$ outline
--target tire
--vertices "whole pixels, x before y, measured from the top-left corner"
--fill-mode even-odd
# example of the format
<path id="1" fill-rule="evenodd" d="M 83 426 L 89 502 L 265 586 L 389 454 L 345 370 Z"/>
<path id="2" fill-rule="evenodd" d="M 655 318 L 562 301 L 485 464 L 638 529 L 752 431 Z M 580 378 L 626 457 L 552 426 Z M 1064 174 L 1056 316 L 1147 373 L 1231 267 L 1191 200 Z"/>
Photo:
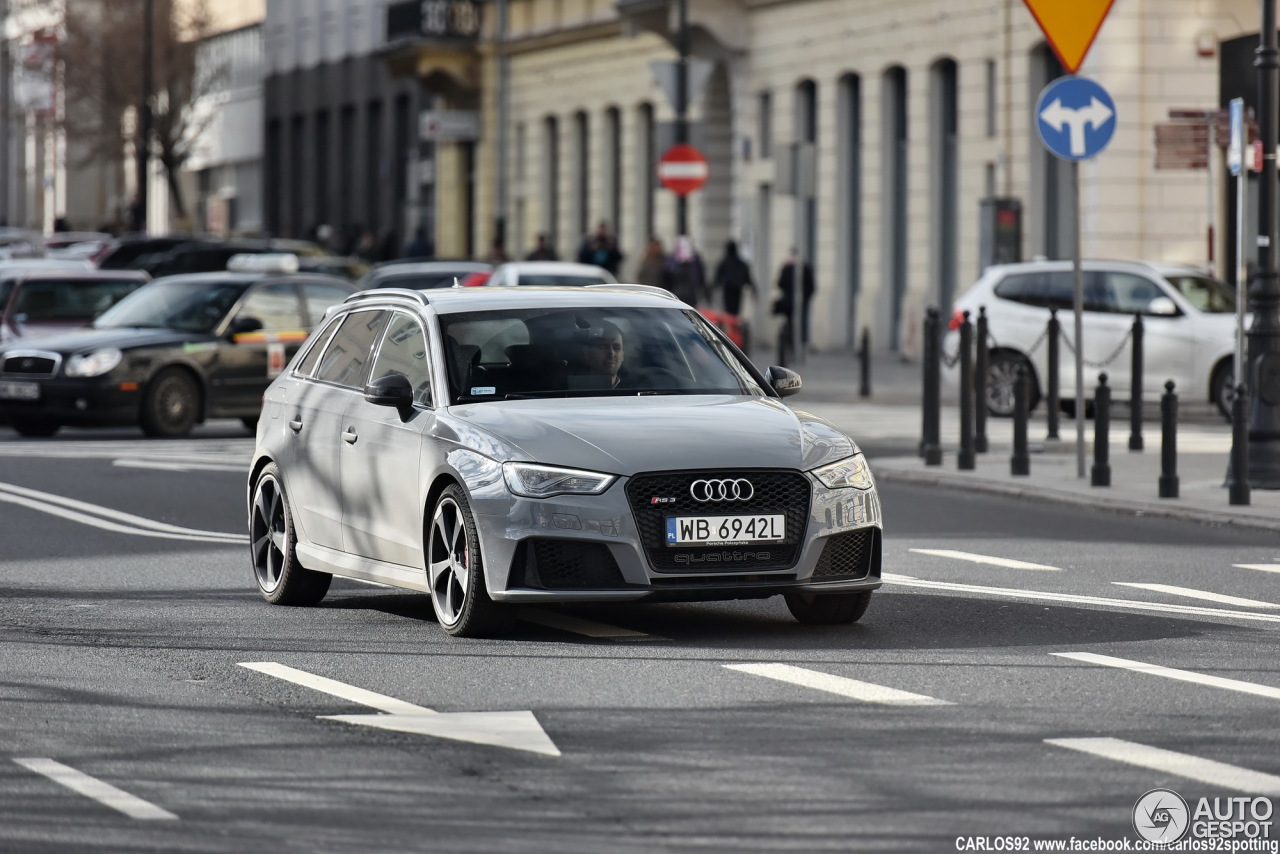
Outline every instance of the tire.
<path id="1" fill-rule="evenodd" d="M 255 484 L 249 522 L 251 560 L 258 589 L 263 598 L 272 604 L 286 606 L 309 606 L 319 603 L 328 591 L 332 578 L 330 574 L 311 571 L 302 566 L 296 554 L 297 538 L 291 511 L 278 468 L 273 462 L 264 468 Z"/>
<path id="2" fill-rule="evenodd" d="M 159 372 L 148 385 L 141 413 L 141 427 L 149 437 L 174 438 L 188 435 L 199 417 L 199 391 L 195 381 L 189 373 L 179 368 L 168 368 Z"/>
<path id="3" fill-rule="evenodd" d="M 829 625 L 850 624 L 857 621 L 866 613 L 871 597 L 871 590 L 853 593 L 833 594 L 787 593 L 783 595 L 788 608 L 795 619 L 802 624 L 811 625 Z"/>
<path id="4" fill-rule="evenodd" d="M 251 432 L 256 434 L 257 426 L 259 422 L 259 417 L 255 416 L 256 417 L 245 417 L 240 419 L 245 428 Z"/>
<path id="5" fill-rule="evenodd" d="M 1231 361 L 1225 360 L 1214 369 L 1210 384 L 1210 400 L 1229 422 L 1232 418 L 1232 406 L 1234 402 L 1235 392 L 1234 367 Z"/>
<path id="6" fill-rule="evenodd" d="M 1021 365 L 1027 373 L 1029 381 L 1028 392 L 1028 412 L 1033 412 L 1040 399 L 1040 391 L 1034 370 L 1025 357 L 1010 351 L 997 351 L 990 354 L 986 386 L 986 396 L 988 413 L 995 417 L 1012 417 L 1014 409 L 1014 384 L 1017 368 Z"/>
<path id="7" fill-rule="evenodd" d="M 11 425 L 21 436 L 31 438 L 39 438 L 50 437 L 57 433 L 61 426 L 59 423 L 42 419 L 22 419 L 13 421 Z"/>
<path id="8" fill-rule="evenodd" d="M 510 627 L 514 614 L 510 608 L 494 602 L 489 597 L 484 578 L 484 567 L 476 528 L 465 491 L 458 485 L 452 484 L 445 488 L 436 503 L 426 531 L 426 569 L 432 605 L 439 623 L 448 634 L 458 637 L 484 637 L 502 633 Z"/>

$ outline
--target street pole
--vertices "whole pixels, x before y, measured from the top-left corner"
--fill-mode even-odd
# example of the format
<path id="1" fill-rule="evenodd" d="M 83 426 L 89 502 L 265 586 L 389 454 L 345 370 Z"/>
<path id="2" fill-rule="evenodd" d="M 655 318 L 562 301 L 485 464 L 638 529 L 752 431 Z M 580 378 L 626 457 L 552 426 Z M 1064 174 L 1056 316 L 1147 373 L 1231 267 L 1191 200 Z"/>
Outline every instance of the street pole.
<path id="1" fill-rule="evenodd" d="M 10 222 L 10 200 L 12 181 L 10 152 L 11 140 L 11 61 L 7 27 L 10 9 L 9 0 L 0 0 L 0 226 L 8 226 Z"/>
<path id="2" fill-rule="evenodd" d="M 1085 406 L 1083 360 L 1083 293 L 1081 207 L 1081 199 L 1078 161 L 1071 161 L 1071 177 L 1075 239 L 1073 261 L 1073 290 L 1075 385 L 1075 407 L 1077 462 L 1077 478 L 1084 479 L 1086 470 L 1085 437 Z"/>
<path id="3" fill-rule="evenodd" d="M 139 117 L 139 135 L 136 162 L 138 202 L 133 225 L 136 231 L 145 232 L 147 228 L 148 212 L 150 146 L 153 126 L 151 103 L 153 84 L 154 24 L 154 0 L 143 0 L 143 19 L 142 98 Z"/>
<path id="4" fill-rule="evenodd" d="M 676 68 L 676 111 L 675 132 L 677 144 L 687 144 L 689 140 L 688 112 L 689 98 L 688 84 L 689 80 L 689 43 L 688 20 L 688 0 L 678 0 L 677 48 L 679 56 Z M 686 194 L 677 194 L 677 235 L 688 235 L 688 199 Z"/>
<path id="5" fill-rule="evenodd" d="M 1277 133 L 1276 97 L 1279 65 L 1277 59 L 1276 0 L 1262 0 L 1262 19 L 1259 45 L 1254 63 L 1258 70 L 1258 118 L 1263 149 L 1263 166 L 1259 199 L 1258 263 L 1256 275 L 1249 289 L 1249 306 L 1253 316 L 1248 335 L 1248 377 L 1236 377 L 1236 382 L 1247 386 L 1250 396 L 1250 416 L 1248 436 L 1249 483 L 1256 489 L 1280 489 L 1280 281 L 1277 274 L 1275 250 L 1276 239 Z"/>
<path id="6" fill-rule="evenodd" d="M 507 51 L 508 19 L 509 15 L 508 0 L 497 0 L 498 23 L 497 27 L 498 55 L 498 87 L 497 108 L 498 114 L 495 216 L 493 242 L 502 246 L 505 251 L 508 197 L 509 72 L 510 60 Z"/>

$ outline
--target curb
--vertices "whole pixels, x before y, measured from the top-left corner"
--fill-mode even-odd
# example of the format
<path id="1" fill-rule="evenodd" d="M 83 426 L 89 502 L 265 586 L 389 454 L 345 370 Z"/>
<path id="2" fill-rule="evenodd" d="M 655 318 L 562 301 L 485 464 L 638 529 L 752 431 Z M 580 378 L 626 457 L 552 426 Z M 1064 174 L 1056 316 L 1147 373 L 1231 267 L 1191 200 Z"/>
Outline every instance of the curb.
<path id="1" fill-rule="evenodd" d="M 935 486 L 1097 509 L 1114 513 L 1131 513 L 1144 516 L 1175 519 L 1280 533 L 1280 520 L 1236 514 L 1229 511 L 1218 511 L 1121 499 L 1095 498 L 1063 490 L 1043 487 L 1026 487 L 1018 485 L 970 478 L 964 475 L 941 472 L 921 472 L 880 467 L 874 470 L 876 479 Z"/>

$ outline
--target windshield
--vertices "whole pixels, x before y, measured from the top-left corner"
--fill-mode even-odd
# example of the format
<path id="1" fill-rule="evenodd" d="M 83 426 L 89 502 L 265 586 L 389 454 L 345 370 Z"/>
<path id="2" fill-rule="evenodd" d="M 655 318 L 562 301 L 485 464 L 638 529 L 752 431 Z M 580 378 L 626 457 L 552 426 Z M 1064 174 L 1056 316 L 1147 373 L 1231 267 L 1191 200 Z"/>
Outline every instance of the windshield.
<path id="1" fill-rule="evenodd" d="M 483 310 L 440 316 L 452 397 L 459 403 L 509 399 L 654 394 L 767 394 L 707 321 L 693 311 L 674 308 L 598 308 Z"/>
<path id="2" fill-rule="evenodd" d="M 1229 285 L 1207 276 L 1166 274 L 1164 278 L 1171 284 L 1199 311 L 1210 313 L 1234 313 L 1236 309 L 1235 294 Z"/>
<path id="3" fill-rule="evenodd" d="M 219 282 L 179 280 L 153 282 L 135 291 L 99 317 L 92 325 L 98 329 L 136 327 L 161 328 L 206 334 L 212 333 L 248 286 L 243 282 Z"/>
<path id="4" fill-rule="evenodd" d="M 26 281 L 18 293 L 13 310 L 15 318 L 19 323 L 66 323 L 85 324 L 141 286 L 142 282 L 135 279 L 114 280 L 108 279 L 40 279 Z"/>

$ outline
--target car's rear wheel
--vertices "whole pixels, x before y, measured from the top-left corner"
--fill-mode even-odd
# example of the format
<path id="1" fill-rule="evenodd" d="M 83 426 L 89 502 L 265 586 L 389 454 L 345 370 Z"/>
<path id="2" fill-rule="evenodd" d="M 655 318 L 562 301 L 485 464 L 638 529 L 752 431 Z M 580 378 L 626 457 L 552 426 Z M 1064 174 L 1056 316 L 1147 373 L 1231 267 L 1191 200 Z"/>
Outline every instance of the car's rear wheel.
<path id="1" fill-rule="evenodd" d="M 1019 354 L 1009 351 L 997 351 L 990 354 L 987 376 L 986 393 L 988 412 L 995 417 L 1012 417 L 1014 410 L 1014 392 L 1018 369 L 1023 368 L 1028 379 L 1028 412 L 1033 411 L 1039 402 L 1040 392 L 1033 368 L 1027 360 Z"/>
<path id="2" fill-rule="evenodd" d="M 186 436 L 195 425 L 199 414 L 199 391 L 193 378 L 187 371 L 179 368 L 168 368 L 157 374 L 149 384 L 141 413 L 141 427 L 148 436 L 167 438 Z"/>
<path id="3" fill-rule="evenodd" d="M 53 436 L 62 426 L 57 422 L 44 419 L 21 419 L 12 422 L 12 428 L 22 436 L 31 438 L 48 437 Z"/>
<path id="4" fill-rule="evenodd" d="M 259 422 L 259 417 L 256 416 L 252 417 L 245 417 L 240 419 L 242 423 L 250 432 L 255 433 Z"/>
<path id="5" fill-rule="evenodd" d="M 481 637 L 499 633 L 509 627 L 512 616 L 511 609 L 495 602 L 489 597 L 484 577 L 484 568 L 477 532 L 465 491 L 459 485 L 451 484 L 443 490 L 436 504 L 427 532 L 427 571 L 432 605 L 441 627 L 451 635 L 461 637 Z"/>
<path id="6" fill-rule="evenodd" d="M 839 594 L 785 593 L 784 598 L 788 608 L 795 619 L 802 624 L 822 625 L 850 624 L 857 621 L 866 613 L 871 597 L 871 591 Z"/>
<path id="7" fill-rule="evenodd" d="M 297 537 L 288 500 L 283 487 L 278 467 L 273 463 L 264 468 L 255 485 L 250 520 L 250 539 L 251 557 L 258 589 L 266 601 L 279 605 L 313 605 L 322 600 L 330 586 L 332 575 L 303 568 L 296 554 Z"/>
<path id="8" fill-rule="evenodd" d="M 1232 416 L 1232 408 L 1235 397 L 1235 390 L 1234 367 L 1231 361 L 1224 360 L 1214 370 L 1210 385 L 1210 398 L 1218 410 L 1226 419 L 1231 420 Z"/>

